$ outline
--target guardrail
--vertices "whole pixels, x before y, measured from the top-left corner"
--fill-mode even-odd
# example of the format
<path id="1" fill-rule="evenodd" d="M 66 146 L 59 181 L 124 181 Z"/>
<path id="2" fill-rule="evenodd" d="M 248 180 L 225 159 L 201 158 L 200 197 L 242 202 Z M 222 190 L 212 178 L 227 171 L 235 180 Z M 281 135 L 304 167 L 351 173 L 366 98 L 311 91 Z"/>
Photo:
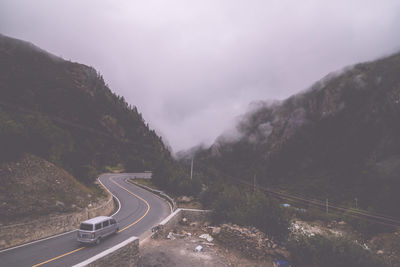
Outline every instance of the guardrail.
<path id="1" fill-rule="evenodd" d="M 168 201 L 171 207 L 171 211 L 173 212 L 177 209 L 175 201 L 165 193 L 163 191 L 154 189 L 144 185 L 142 185 L 133 181 L 132 178 L 128 178 L 127 181 L 150 192 L 159 196 L 162 198 L 163 198 Z"/>

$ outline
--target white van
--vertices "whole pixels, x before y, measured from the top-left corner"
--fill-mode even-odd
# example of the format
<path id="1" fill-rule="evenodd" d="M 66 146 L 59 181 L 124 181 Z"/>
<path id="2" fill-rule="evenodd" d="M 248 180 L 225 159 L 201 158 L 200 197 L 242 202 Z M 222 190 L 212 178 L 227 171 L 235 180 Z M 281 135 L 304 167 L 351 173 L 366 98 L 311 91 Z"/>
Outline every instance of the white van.
<path id="1" fill-rule="evenodd" d="M 81 224 L 77 234 L 77 240 L 82 243 L 92 243 L 99 244 L 102 238 L 114 233 L 117 233 L 119 229 L 119 225 L 114 218 L 105 216 L 99 216 L 83 222 Z"/>

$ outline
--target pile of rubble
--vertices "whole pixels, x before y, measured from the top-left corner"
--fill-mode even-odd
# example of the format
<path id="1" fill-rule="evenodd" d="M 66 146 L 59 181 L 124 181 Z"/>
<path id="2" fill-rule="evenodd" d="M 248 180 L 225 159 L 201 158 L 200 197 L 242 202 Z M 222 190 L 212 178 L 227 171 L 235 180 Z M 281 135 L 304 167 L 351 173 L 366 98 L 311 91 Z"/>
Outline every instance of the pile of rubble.
<path id="1" fill-rule="evenodd" d="M 246 256 L 253 259 L 263 259 L 273 257 L 285 258 L 289 258 L 289 254 L 287 250 L 279 246 L 265 235 L 265 234 L 254 227 L 249 228 L 245 227 L 241 227 L 237 225 L 228 224 L 224 224 L 219 227 L 212 227 L 212 234 L 217 240 L 225 245 L 235 249 L 239 251 Z"/>

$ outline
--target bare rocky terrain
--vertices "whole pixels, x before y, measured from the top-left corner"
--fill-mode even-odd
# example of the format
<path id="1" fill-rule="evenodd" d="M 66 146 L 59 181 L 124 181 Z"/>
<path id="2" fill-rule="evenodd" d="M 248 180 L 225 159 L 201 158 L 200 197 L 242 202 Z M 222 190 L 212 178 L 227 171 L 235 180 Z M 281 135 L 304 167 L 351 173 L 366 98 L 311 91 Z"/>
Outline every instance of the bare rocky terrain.
<path id="1" fill-rule="evenodd" d="M 182 267 L 190 266 L 194 267 L 207 266 L 243 266 L 247 267 L 264 266 L 274 266 L 272 258 L 262 259 L 255 260 L 245 256 L 242 252 L 224 244 L 217 239 L 212 237 L 210 233 L 212 228 L 207 226 L 209 224 L 199 224 L 195 222 L 187 225 L 179 225 L 166 237 L 159 239 L 154 239 L 150 238 L 141 243 L 140 254 L 139 267 L 170 267 L 175 266 Z"/>
<path id="2" fill-rule="evenodd" d="M 78 181 L 66 171 L 57 167 L 53 164 L 36 156 L 25 154 L 21 159 L 11 162 L 0 164 L 0 214 L 8 214 L 0 217 L 0 224 L 6 225 L 12 222 L 22 221 L 26 218 L 32 219 L 50 214 L 58 214 L 81 210 L 82 208 L 89 207 L 103 194 L 101 190 L 87 187 Z"/>
<path id="3" fill-rule="evenodd" d="M 203 224 L 195 222 L 180 222 L 168 235 L 156 239 L 150 238 L 141 243 L 139 267 L 183 266 L 250 266 L 274 266 L 274 260 L 285 260 L 290 261 L 290 253 L 284 248 L 279 246 L 254 227 L 241 227 L 230 224 L 224 224 L 219 227 L 210 227 L 207 222 Z M 400 259 L 399 232 L 379 234 L 369 240 L 365 240 L 344 221 L 333 221 L 327 224 L 321 221 L 309 222 L 296 220 L 292 224 L 291 231 L 294 235 L 299 234 L 307 236 L 321 235 L 326 236 L 343 236 L 350 237 L 363 248 L 383 258 L 388 266 L 398 266 Z"/>

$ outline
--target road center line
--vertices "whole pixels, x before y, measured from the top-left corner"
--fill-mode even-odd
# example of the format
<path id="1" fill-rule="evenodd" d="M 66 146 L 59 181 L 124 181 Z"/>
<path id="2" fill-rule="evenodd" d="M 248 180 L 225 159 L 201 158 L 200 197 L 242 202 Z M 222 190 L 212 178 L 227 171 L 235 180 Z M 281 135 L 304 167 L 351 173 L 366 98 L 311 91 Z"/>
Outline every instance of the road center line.
<path id="1" fill-rule="evenodd" d="M 120 183 L 115 182 L 113 178 L 111 176 L 110 181 L 111 181 L 115 184 L 121 188 L 125 190 L 132 195 L 141 200 L 147 205 L 147 209 L 144 215 L 136 221 L 120 230 L 117 232 L 119 233 L 131 227 L 136 224 L 140 221 L 147 215 L 150 210 L 150 205 L 146 200 L 132 192 L 119 184 Z"/>
<path id="2" fill-rule="evenodd" d="M 122 232 L 122 231 L 126 230 L 136 224 L 144 218 L 148 213 L 150 209 L 151 208 L 149 203 L 146 200 L 132 192 L 128 189 L 122 186 L 113 179 L 113 177 L 110 177 L 110 181 L 117 185 L 119 187 L 123 189 L 128 192 L 128 193 L 141 200 L 147 205 L 147 209 L 144 215 L 140 218 L 131 224 L 118 231 L 118 233 Z M 77 252 L 84 249 L 86 247 L 81 247 L 79 248 L 74 250 L 58 256 L 53 258 L 37 264 L 32 266 L 33 267 L 37 267 L 56 260 L 66 256 Z M 107 189 L 104 185 L 103 186 Z"/>
<path id="3" fill-rule="evenodd" d="M 80 248 L 79 248 L 75 250 L 69 252 L 56 257 L 43 262 L 32 266 L 32 267 L 36 267 L 50 262 L 58 259 L 65 256 L 72 254 L 85 248 L 86 247 L 82 247 Z"/>

